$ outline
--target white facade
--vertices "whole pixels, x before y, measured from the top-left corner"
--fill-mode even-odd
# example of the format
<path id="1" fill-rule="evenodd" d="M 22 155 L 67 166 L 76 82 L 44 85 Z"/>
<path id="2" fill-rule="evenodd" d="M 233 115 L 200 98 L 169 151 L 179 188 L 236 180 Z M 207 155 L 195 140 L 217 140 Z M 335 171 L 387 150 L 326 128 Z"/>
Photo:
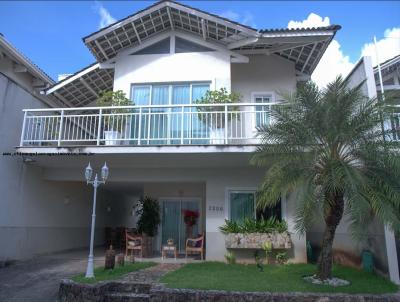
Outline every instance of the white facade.
<path id="1" fill-rule="evenodd" d="M 83 182 L 83 169 L 90 159 L 93 167 L 100 167 L 105 160 L 110 168 L 110 177 L 99 192 L 96 242 L 101 244 L 104 227 L 134 227 L 137 220 L 132 209 L 139 196 L 148 195 L 164 202 L 173 199 L 199 201 L 199 230 L 206 233 L 206 260 L 223 260 L 226 252 L 223 235 L 218 228 L 230 217 L 229 191 L 255 191 L 264 177 L 265 170 L 250 165 L 249 160 L 259 140 L 252 140 L 256 134 L 257 120 L 269 119 L 268 112 L 258 107 L 268 108 L 280 101 L 280 94 L 293 92 L 299 79 L 308 79 L 335 33 L 340 27 L 269 31 L 263 32 L 172 2 L 164 1 L 83 39 L 96 58 L 96 63 L 68 77 L 46 90 L 46 95 L 71 106 L 73 109 L 59 108 L 48 111 L 25 111 L 22 128 L 22 115 L 14 120 L 20 125 L 15 128 L 22 138 L 18 150 L 33 162 L 19 164 L 20 170 L 35 176 L 35 182 L 27 178 L 21 183 L 24 188 L 20 206 L 13 205 L 11 199 L 7 205 L 13 214 L 4 220 L 7 226 L 12 226 L 11 218 L 26 209 L 26 216 L 20 216 L 20 223 L 35 227 L 50 227 L 51 231 L 37 231 L 45 238 L 57 237 L 60 243 L 47 246 L 26 246 L 28 250 L 39 252 L 78 247 L 85 245 L 85 233 L 90 221 L 91 191 Z M 198 114 L 186 100 L 173 107 L 171 93 L 169 103 L 161 113 L 147 106 L 130 108 L 129 121 L 118 129 L 121 133 L 129 130 L 119 144 L 108 145 L 102 136 L 106 121 L 103 114 L 111 109 L 94 108 L 96 99 L 105 90 L 122 91 L 132 100 L 132 86 L 162 84 L 175 85 L 207 82 L 211 91 L 223 88 L 241 95 L 239 109 L 230 108 L 224 103 L 218 117 L 225 122 L 214 122 L 214 128 L 223 128 L 224 139 L 216 143 L 206 129 L 208 137 L 196 144 L 192 142 L 193 136 L 183 136 L 183 127 L 188 119 L 192 123 Z M 306 262 L 306 239 L 294 233 L 294 216 L 296 205 L 289 198 L 282 198 L 282 216 L 288 223 L 294 245 L 289 252 L 292 262 Z M 150 140 L 151 127 L 145 124 L 146 120 L 161 121 L 154 116 L 161 115 L 170 122 L 171 113 L 176 114 L 180 112 L 180 139 L 156 138 L 153 145 Z M 151 54 L 142 54 L 145 50 L 169 38 L 168 50 L 153 50 Z M 71 152 L 77 156 L 32 156 L 32 152 L 67 154 Z M 253 251 L 237 254 L 244 260 L 253 260 Z M 191 44 L 176 51 L 179 39 Z M 157 251 L 163 242 L 159 233 L 154 245 Z M 145 22 L 143 16 L 154 17 L 157 11 L 160 18 Z M 147 137 L 134 137 L 136 132 L 140 135 L 147 126 Z M 14 146 L 18 146 L 19 138 L 13 136 L 10 140 Z M 187 14 L 191 19 L 188 25 L 181 14 Z M 5 257 L 13 258 L 14 245 Z M 239 111 L 240 118 L 232 120 L 235 110 Z M 12 232 L 5 229 L 3 236 L 12 236 Z M 25 103 L 24 108 L 37 107 Z M 139 130 L 135 128 L 132 135 L 131 130 L 137 123 Z M 187 120 L 183 119 L 184 114 L 190 115 Z M 85 115 L 82 111 L 96 112 Z M 15 179 L 25 179 L 20 174 Z M 114 131 L 114 125 L 106 131 Z M 92 152 L 93 156 L 81 155 Z"/>
<path id="2" fill-rule="evenodd" d="M 131 90 L 131 85 L 135 84 L 154 83 L 204 82 L 209 82 L 212 89 L 226 88 L 230 91 L 231 81 L 231 72 L 230 53 L 219 51 L 180 53 L 160 54 L 128 55 L 132 52 L 137 51 L 137 48 L 130 51 L 125 51 L 125 54 L 118 57 L 115 63 L 114 84 L 114 91 L 121 90 L 128 96 L 130 96 Z M 175 35 L 166 35 L 162 37 L 171 37 L 172 48 Z M 181 34 L 182 37 L 187 36 Z"/>

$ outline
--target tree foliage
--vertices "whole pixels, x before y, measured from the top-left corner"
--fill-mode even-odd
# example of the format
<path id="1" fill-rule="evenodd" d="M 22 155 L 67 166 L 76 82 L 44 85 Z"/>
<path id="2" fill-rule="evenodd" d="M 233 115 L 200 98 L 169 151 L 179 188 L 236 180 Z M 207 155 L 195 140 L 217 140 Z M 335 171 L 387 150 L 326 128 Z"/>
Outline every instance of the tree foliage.
<path id="1" fill-rule="evenodd" d="M 344 216 L 348 217 L 353 235 L 361 235 L 373 216 L 394 230 L 400 230 L 400 161 L 396 144 L 387 141 L 389 132 L 383 130 L 382 120 L 388 118 L 384 102 L 365 98 L 362 93 L 362 83 L 354 88 L 348 88 L 348 82 L 339 77 L 322 90 L 310 81 L 299 85 L 296 93 L 286 96 L 287 101 L 284 105 L 273 108 L 271 112 L 274 123 L 270 126 L 264 126 L 259 129 L 262 144 L 252 158 L 252 163 L 266 168 L 266 174 L 257 194 L 258 207 L 274 206 L 281 196 L 290 196 L 290 200 L 296 203 L 296 231 L 303 233 L 316 220 L 322 217 L 326 226 L 322 254 L 333 239 L 337 225 Z M 330 275 L 330 267 L 328 274 L 319 275 L 325 277 Z M 327 259 L 332 256 L 328 252 Z"/>

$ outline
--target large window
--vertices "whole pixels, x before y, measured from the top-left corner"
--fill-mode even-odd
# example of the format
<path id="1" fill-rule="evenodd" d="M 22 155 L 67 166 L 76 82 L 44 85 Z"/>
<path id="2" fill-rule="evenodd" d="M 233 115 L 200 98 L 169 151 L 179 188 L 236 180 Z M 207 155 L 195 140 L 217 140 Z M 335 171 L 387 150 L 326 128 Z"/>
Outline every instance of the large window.
<path id="1" fill-rule="evenodd" d="M 235 222 L 242 223 L 246 218 L 255 219 L 255 191 L 229 191 L 230 211 L 230 220 Z"/>
<path id="2" fill-rule="evenodd" d="M 254 190 L 230 190 L 229 193 L 229 217 L 231 221 L 234 221 L 239 223 L 243 223 L 245 219 L 267 219 L 271 217 L 274 217 L 280 220 L 282 216 L 281 213 L 281 200 L 273 207 L 269 207 L 262 209 L 256 209 L 256 194 Z"/>
<path id="3" fill-rule="evenodd" d="M 158 107 L 150 109 L 142 109 L 141 133 L 140 137 L 146 139 L 141 143 L 158 144 L 164 144 L 167 142 L 173 144 L 180 144 L 183 130 L 184 144 L 193 144 L 200 143 L 195 139 L 203 136 L 199 131 L 203 131 L 199 120 L 197 114 L 185 114 L 182 122 L 181 108 Z M 132 85 L 131 92 L 131 100 L 137 105 L 171 105 L 192 104 L 205 95 L 210 86 L 210 82 L 197 82 L 193 83 L 169 83 L 141 85 Z M 138 121 L 132 126 L 135 126 L 135 138 L 138 134 Z M 188 107 L 185 112 L 195 111 L 197 109 Z"/>

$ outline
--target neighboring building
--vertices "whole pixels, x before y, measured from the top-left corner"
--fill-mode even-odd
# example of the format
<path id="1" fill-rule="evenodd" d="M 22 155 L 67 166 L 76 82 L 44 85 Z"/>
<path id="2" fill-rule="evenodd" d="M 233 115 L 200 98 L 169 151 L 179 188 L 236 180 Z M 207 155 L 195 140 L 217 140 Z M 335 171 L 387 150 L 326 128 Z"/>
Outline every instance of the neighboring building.
<path id="1" fill-rule="evenodd" d="M 27 257 L 34 253 L 86 246 L 89 233 L 91 199 L 90 190 L 83 181 L 83 171 L 88 162 L 99 169 L 105 160 L 110 168 L 110 180 L 101 188 L 97 210 L 97 244 L 103 241 L 104 227 L 135 226 L 134 205 L 140 196 L 146 195 L 157 198 L 161 204 L 162 220 L 158 236 L 154 240 L 156 250 L 170 238 L 174 239 L 180 250 L 184 249 L 185 229 L 182 217 L 182 209 L 199 210 L 200 216 L 194 232 L 206 234 L 206 260 L 223 260 L 226 252 L 224 238 L 219 229 L 226 219 L 241 220 L 246 217 L 255 217 L 255 191 L 266 172 L 249 164 L 249 159 L 259 143 L 256 127 L 270 122 L 269 111 L 272 106 L 279 106 L 279 93 L 294 91 L 298 82 L 308 80 L 340 26 L 331 26 L 318 28 L 257 30 L 215 15 L 171 1 L 162 1 L 96 32 L 84 38 L 84 42 L 96 58 L 96 62 L 57 83 L 49 82 L 50 87 L 46 89 L 46 99 L 65 104 L 49 109 L 31 109 L 39 107 L 28 103 L 20 106 L 27 109 L 23 121 L 18 108 L 14 108 L 13 114 L 17 115 L 15 129 L 22 137 L 10 137 L 8 142 L 24 155 L 25 163 L 12 159 L 16 171 L 24 171 L 24 176 L 16 175 L 19 205 L 13 204 L 13 193 L 8 193 L 5 207 L 11 212 L 1 219 L 1 236 L 11 243 L 14 237 L 13 220 L 19 219 L 29 233 L 28 240 L 10 244 L 8 252 L 0 251 L 0 260 Z M 122 90 L 136 106 L 117 112 L 96 106 L 96 100 L 101 93 L 110 90 Z M 236 105 L 212 105 L 200 107 L 194 103 L 208 91 L 221 88 L 240 93 L 241 101 Z M 287 220 L 292 232 L 296 205 L 283 196 L 280 206 L 270 212 Z M 306 262 L 306 238 L 292 235 L 293 246 L 289 253 L 293 262 Z M 253 257 L 252 253 L 242 253 L 239 257 Z M 1 189 L 1 194 L 11 187 L 11 183 Z M 16 255 L 17 249 L 25 252 Z"/>
<path id="2" fill-rule="evenodd" d="M 339 225 L 335 237 L 334 248 L 336 252 L 336 260 L 346 263 L 356 263 L 361 260 L 359 257 L 363 250 L 369 250 L 373 252 L 376 267 L 382 272 L 388 272 L 392 281 L 399 283 L 399 268 L 400 246 L 398 238 L 391 231 L 376 220 L 371 223 L 368 227 L 368 234 L 364 241 L 355 241 L 349 230 L 349 223 L 345 217 Z M 370 57 L 362 57 L 357 63 L 347 77 L 350 87 L 354 87 L 363 82 L 362 89 L 364 95 L 372 99 L 376 98 L 381 99 L 381 93 L 382 89 L 380 83 L 378 66 L 372 67 L 372 61 Z M 390 59 L 381 64 L 381 69 L 383 88 L 387 97 L 393 98 L 400 101 L 400 55 Z M 400 140 L 400 130 L 399 126 L 400 108 L 394 106 L 391 120 L 384 123 L 384 128 L 392 131 L 387 140 Z M 322 222 L 314 224 L 307 234 L 307 239 L 311 242 L 313 246 L 319 246 L 322 235 Z"/>
<path id="3" fill-rule="evenodd" d="M 73 182 L 66 183 L 47 181 L 44 177 L 44 168 L 40 166 L 29 164 L 29 157 L 15 156 L 15 148 L 20 140 L 22 127 L 22 108 L 44 108 L 66 106 L 63 102 L 52 96 L 47 96 L 41 93 L 43 89 L 55 84 L 53 80 L 12 46 L 4 37 L 0 35 L 0 181 L 0 241 L 2 242 L 0 252 L 0 266 L 7 261 L 32 257 L 36 254 L 87 246 L 88 230 L 88 219 L 91 210 L 90 199 L 91 190 L 81 183 Z M 71 200 L 71 204 L 65 205 L 66 196 Z M 101 241 L 103 230 L 98 236 Z"/>

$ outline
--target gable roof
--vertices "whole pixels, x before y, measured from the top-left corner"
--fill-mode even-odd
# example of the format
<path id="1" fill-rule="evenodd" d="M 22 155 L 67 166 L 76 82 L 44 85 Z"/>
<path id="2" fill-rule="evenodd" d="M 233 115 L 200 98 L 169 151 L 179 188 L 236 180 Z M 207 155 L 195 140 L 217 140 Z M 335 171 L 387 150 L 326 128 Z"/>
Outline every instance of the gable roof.
<path id="1" fill-rule="evenodd" d="M 380 64 L 381 68 L 382 75 L 383 77 L 392 73 L 397 70 L 400 70 L 400 55 L 398 55 L 394 57 L 387 60 Z M 378 77 L 378 66 L 376 66 L 373 68 L 375 76 Z"/>
<path id="2" fill-rule="evenodd" d="M 118 52 L 126 48 L 138 45 L 144 41 L 161 32 L 169 30 L 178 30 L 192 33 L 210 41 L 215 42 L 232 50 L 248 51 L 252 50 L 265 51 L 277 54 L 296 63 L 296 68 L 300 73 L 311 74 L 315 68 L 327 46 L 340 26 L 334 25 L 316 28 L 278 29 L 268 29 L 258 30 L 231 20 L 185 5 L 169 0 L 163 0 L 83 38 L 83 41 L 99 62 L 105 62 L 116 56 Z M 309 36 L 307 41 L 301 39 Z M 299 42 L 293 45 L 295 41 Z"/>
<path id="3" fill-rule="evenodd" d="M 90 35 L 83 38 L 83 41 L 99 62 L 103 62 L 113 57 L 122 49 L 140 44 L 145 40 L 163 31 L 170 30 L 180 30 L 197 34 L 213 41 L 224 43 L 234 42 L 241 39 L 257 34 L 257 30 L 242 24 L 203 11 L 195 8 L 172 1 L 168 0 L 158 2 L 144 9 Z"/>
<path id="4" fill-rule="evenodd" d="M 316 28 L 278 29 L 268 29 L 258 30 L 231 20 L 185 5 L 169 0 L 162 0 L 83 38 L 84 42 L 99 63 L 113 63 L 113 58 L 120 52 L 129 48 L 143 46 L 157 35 L 170 31 L 189 33 L 215 45 L 228 50 L 234 55 L 269 54 L 275 54 L 294 62 L 297 73 L 301 75 L 311 75 L 335 34 L 341 27 L 337 25 Z M 94 63 L 48 89 L 46 94 L 53 94 L 58 93 L 63 99 L 68 100 L 75 106 L 83 106 L 96 99 L 98 94 L 103 90 L 113 89 L 113 70 L 100 68 L 99 64 Z"/>
<path id="5" fill-rule="evenodd" d="M 31 75 L 33 79 L 32 86 L 39 91 L 56 83 L 53 79 L 27 57 L 19 50 L 15 47 L 0 33 L 0 60 L 4 56 L 8 57 L 15 65 Z M 37 94 L 36 97 L 37 98 L 45 103 L 50 106 L 66 106 L 69 102 L 64 102 L 53 95 L 43 96 L 41 94 Z"/>

